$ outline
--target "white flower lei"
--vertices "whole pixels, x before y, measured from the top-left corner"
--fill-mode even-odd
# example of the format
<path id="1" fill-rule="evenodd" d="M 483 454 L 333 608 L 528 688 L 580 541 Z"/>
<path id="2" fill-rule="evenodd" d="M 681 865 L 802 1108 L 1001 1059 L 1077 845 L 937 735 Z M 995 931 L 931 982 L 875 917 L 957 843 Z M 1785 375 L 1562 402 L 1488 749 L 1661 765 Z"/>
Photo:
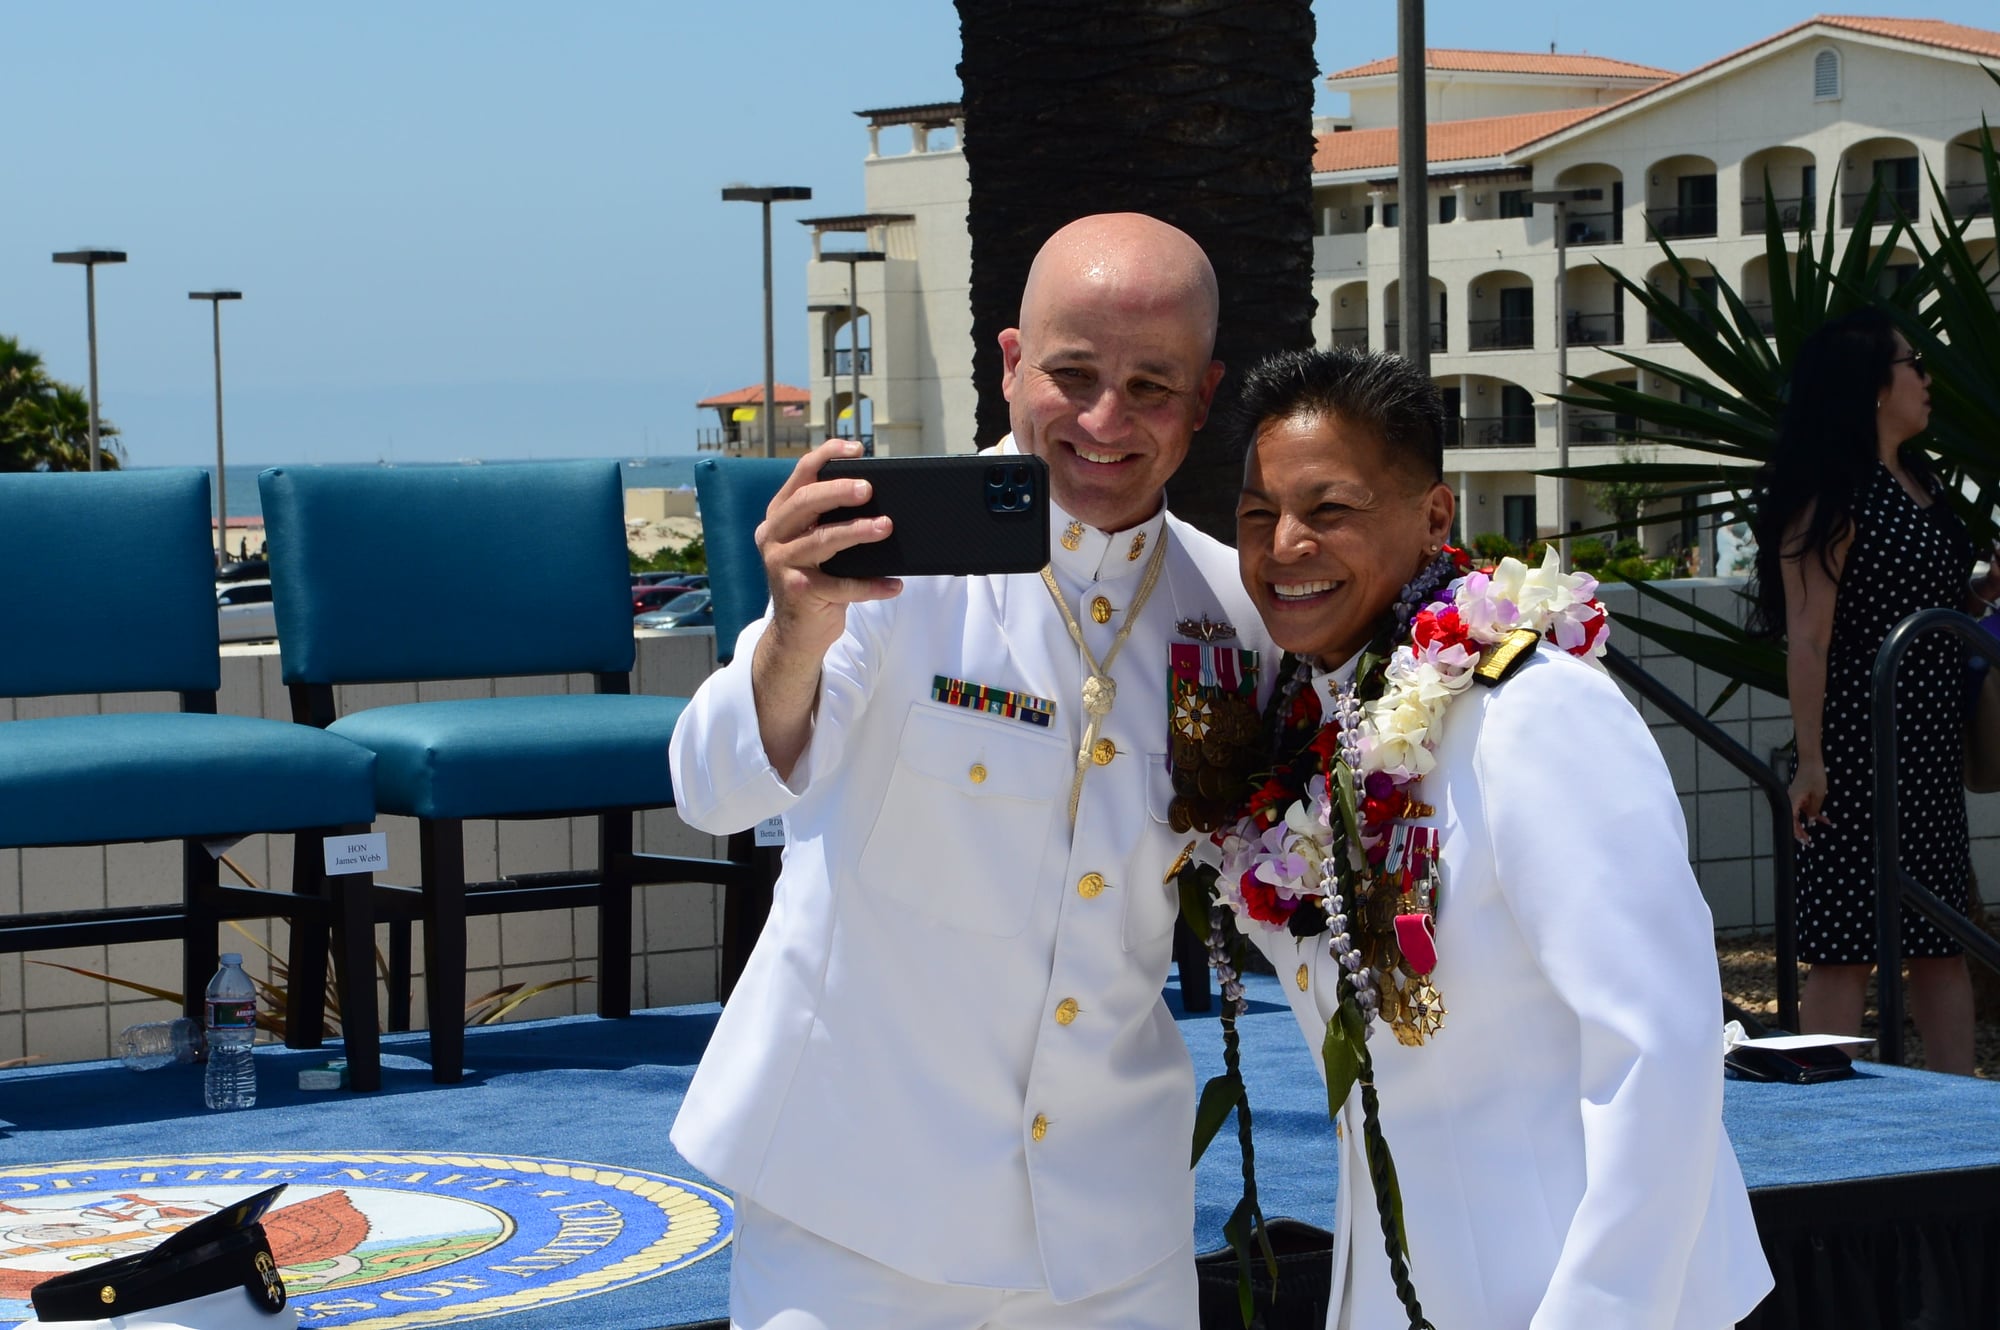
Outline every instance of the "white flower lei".
<path id="1" fill-rule="evenodd" d="M 1568 653 L 1596 663 L 1605 653 L 1607 617 L 1596 597 L 1598 582 L 1586 572 L 1565 573 L 1553 544 L 1537 568 L 1509 556 L 1489 571 L 1473 571 L 1457 578 L 1416 615 L 1386 664 L 1382 694 L 1357 703 L 1350 682 L 1334 705 L 1359 717 L 1342 728 L 1339 759 L 1311 776 L 1280 816 L 1270 807 L 1253 810 L 1197 848 L 1200 857 L 1217 868 L 1216 895 L 1238 919 L 1275 932 L 1288 924 L 1254 914 L 1243 890 L 1246 879 L 1270 888 L 1280 902 L 1323 901 L 1331 913 L 1330 926 L 1341 965 L 1364 989 L 1372 987 L 1353 947 L 1342 947 L 1346 920 L 1336 909 L 1343 866 L 1336 861 L 1335 818 L 1354 817 L 1371 795 L 1401 806 L 1435 765 L 1435 745 L 1447 708 L 1471 683 L 1482 651 L 1526 627 Z M 1363 815 L 1355 821 L 1359 844 L 1349 841 L 1347 873 L 1364 880 L 1369 876 L 1367 852 L 1388 834 L 1390 817 L 1373 824 Z"/>

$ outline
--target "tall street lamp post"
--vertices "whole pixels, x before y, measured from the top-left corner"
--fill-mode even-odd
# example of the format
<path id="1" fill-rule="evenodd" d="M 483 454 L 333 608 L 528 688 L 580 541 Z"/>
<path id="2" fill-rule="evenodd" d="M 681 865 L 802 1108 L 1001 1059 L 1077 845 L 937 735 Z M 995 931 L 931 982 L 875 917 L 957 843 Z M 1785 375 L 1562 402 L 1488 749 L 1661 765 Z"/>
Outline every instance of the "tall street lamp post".
<path id="1" fill-rule="evenodd" d="M 1564 190 L 1533 191 L 1528 194 L 1529 202 L 1553 204 L 1557 263 L 1553 294 L 1555 310 L 1558 392 L 1556 399 L 1556 423 L 1559 469 L 1567 469 L 1569 462 L 1569 436 L 1567 426 L 1567 404 L 1560 395 L 1568 390 L 1567 360 L 1568 336 L 1566 297 L 1567 204 L 1602 199 L 1601 188 L 1580 188 Z M 1558 477 L 1556 493 L 1556 539 L 1559 547 L 1567 555 L 1569 479 Z"/>
<path id="2" fill-rule="evenodd" d="M 1403 334 L 1401 354 L 1415 363 L 1426 379 L 1430 374 L 1428 221 L 1430 212 L 1428 193 L 1425 10 L 1423 0 L 1398 0 L 1397 98 L 1398 104 L 1399 294 Z"/>
<path id="3" fill-rule="evenodd" d="M 126 252 L 97 249 L 81 249 L 72 251 L 53 253 L 52 258 L 55 263 L 80 265 L 86 268 L 88 354 L 89 358 L 89 421 L 88 426 L 89 470 L 96 473 L 100 468 L 99 427 L 99 397 L 95 324 L 94 267 L 98 264 L 115 264 L 127 262 Z"/>
<path id="4" fill-rule="evenodd" d="M 212 315 L 214 371 L 215 386 L 217 522 L 218 565 L 227 560 L 226 529 L 226 480 L 223 417 L 222 368 L 219 311 L 221 301 L 242 299 L 241 292 L 231 290 L 189 292 L 190 300 L 205 300 L 211 303 Z"/>
<path id="5" fill-rule="evenodd" d="M 821 254 L 822 261 L 847 263 L 849 270 L 848 328 L 852 388 L 850 402 L 854 423 L 854 438 L 859 439 L 861 434 L 860 355 L 861 349 L 858 342 L 858 301 L 856 264 L 867 262 L 883 262 L 888 257 L 884 251 L 856 250 Z M 873 455 L 872 441 L 864 447 L 864 455 Z"/>
<path id="6" fill-rule="evenodd" d="M 761 410 L 764 452 L 765 457 L 775 457 L 775 385 L 772 295 L 772 251 L 771 206 L 772 202 L 809 200 L 812 196 L 810 188 L 790 186 L 729 186 L 721 190 L 722 201 L 754 201 L 762 205 L 764 371 L 763 403 Z"/>

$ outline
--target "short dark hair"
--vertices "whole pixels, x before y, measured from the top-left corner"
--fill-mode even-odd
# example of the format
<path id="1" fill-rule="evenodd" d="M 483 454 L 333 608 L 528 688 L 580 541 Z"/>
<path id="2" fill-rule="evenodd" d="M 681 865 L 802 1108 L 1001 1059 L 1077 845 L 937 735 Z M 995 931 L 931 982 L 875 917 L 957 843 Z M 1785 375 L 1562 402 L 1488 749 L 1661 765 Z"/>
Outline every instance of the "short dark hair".
<path id="1" fill-rule="evenodd" d="M 1372 431 L 1381 441 L 1392 463 L 1430 484 L 1443 480 L 1443 445 L 1446 415 L 1441 393 L 1415 363 L 1399 356 L 1342 347 L 1331 350 L 1287 351 L 1274 354 L 1253 367 L 1244 377 L 1233 413 L 1231 436 L 1245 457 L 1263 425 L 1276 420 L 1319 415 L 1339 417 Z"/>

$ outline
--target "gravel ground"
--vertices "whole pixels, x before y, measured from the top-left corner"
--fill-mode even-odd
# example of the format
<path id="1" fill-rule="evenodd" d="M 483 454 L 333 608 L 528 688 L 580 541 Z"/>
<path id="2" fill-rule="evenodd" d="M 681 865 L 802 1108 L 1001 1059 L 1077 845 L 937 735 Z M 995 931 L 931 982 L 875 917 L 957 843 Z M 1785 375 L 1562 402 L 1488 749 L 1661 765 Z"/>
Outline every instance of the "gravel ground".
<path id="1" fill-rule="evenodd" d="M 1719 937 L 1717 941 L 1723 993 L 1732 1002 L 1763 1021 L 1776 1022 L 1775 950 L 1769 935 Z M 2000 1081 L 2000 977 L 1976 962 L 1971 962 L 1975 999 L 1975 1058 L 1979 1077 Z M 1912 1067 L 1924 1067 L 1922 1040 L 1913 1026 L 1906 1023 L 1905 1062 Z M 1877 1032 L 1874 985 L 1871 980 L 1863 1030 L 1858 1033 L 1871 1036 Z M 1871 1044 L 1858 1054 L 1865 1059 L 1873 1056 Z M 1996 923 L 1989 919 L 1984 926 L 1993 931 Z M 1806 967 L 1801 967 L 1802 983 Z"/>

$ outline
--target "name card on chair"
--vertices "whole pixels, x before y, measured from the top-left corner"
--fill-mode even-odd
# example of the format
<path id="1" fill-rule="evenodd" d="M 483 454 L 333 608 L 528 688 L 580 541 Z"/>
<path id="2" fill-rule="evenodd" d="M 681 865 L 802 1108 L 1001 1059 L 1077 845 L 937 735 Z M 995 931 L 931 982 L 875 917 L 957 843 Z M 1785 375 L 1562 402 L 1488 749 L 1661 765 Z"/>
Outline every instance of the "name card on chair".
<path id="1" fill-rule="evenodd" d="M 754 844 L 758 847 L 783 847 L 786 841 L 782 814 L 764 820 L 756 824 Z"/>
<path id="2" fill-rule="evenodd" d="M 331 836 L 324 839 L 325 872 L 328 876 L 381 871 L 387 867 L 387 833 L 378 833 Z"/>

